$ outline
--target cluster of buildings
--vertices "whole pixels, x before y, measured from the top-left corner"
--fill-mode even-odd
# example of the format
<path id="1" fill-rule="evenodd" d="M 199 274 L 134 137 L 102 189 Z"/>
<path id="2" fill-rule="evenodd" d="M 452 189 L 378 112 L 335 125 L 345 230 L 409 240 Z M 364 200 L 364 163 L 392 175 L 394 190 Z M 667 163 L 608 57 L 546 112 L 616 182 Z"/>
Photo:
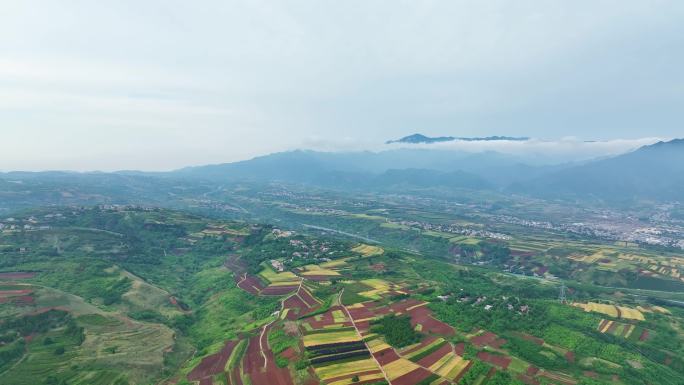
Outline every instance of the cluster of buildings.
<path id="1" fill-rule="evenodd" d="M 433 231 L 465 236 L 472 237 L 476 237 L 503 240 L 508 240 L 512 239 L 511 236 L 505 234 L 482 229 L 475 229 L 467 227 L 455 225 L 438 224 L 416 221 L 392 221 L 391 223 L 403 226 L 418 228 L 425 231 Z"/>

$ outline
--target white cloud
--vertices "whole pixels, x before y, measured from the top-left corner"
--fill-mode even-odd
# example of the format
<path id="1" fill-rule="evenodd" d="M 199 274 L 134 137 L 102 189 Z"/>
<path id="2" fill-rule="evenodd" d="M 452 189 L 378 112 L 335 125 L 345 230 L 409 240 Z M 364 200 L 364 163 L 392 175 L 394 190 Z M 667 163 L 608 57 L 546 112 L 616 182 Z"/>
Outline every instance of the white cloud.
<path id="1" fill-rule="evenodd" d="M 650 137 L 631 139 L 617 139 L 594 141 L 587 141 L 574 137 L 566 137 L 556 140 L 543 140 L 533 138 L 527 141 L 453 141 L 428 144 L 392 144 L 387 146 L 391 148 L 419 148 L 460 151 L 474 153 L 485 152 L 489 151 L 522 156 L 528 159 L 536 158 L 541 162 L 553 162 L 578 161 L 621 154 L 663 140 L 664 138 Z"/>

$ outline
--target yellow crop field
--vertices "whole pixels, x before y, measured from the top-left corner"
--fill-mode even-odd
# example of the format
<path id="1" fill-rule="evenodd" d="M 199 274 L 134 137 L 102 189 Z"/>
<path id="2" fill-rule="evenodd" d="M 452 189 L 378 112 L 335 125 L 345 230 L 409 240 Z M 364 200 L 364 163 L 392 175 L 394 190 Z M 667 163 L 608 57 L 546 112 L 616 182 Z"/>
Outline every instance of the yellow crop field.
<path id="1" fill-rule="evenodd" d="M 347 265 L 346 258 L 342 258 L 344 259 L 339 259 L 327 262 L 320 264 L 320 267 L 324 269 L 330 269 L 342 267 Z"/>
<path id="2" fill-rule="evenodd" d="M 452 352 L 448 352 L 448 353 L 441 357 L 438 361 L 431 365 L 428 369 L 433 372 L 437 373 L 438 370 L 447 364 L 450 363 L 451 360 L 456 357 L 454 353 Z"/>
<path id="3" fill-rule="evenodd" d="M 464 368 L 468 365 L 469 361 L 465 360 L 461 357 L 451 352 L 446 355 L 436 363 L 432 365 L 429 369 L 439 376 L 452 380 L 458 376 Z"/>
<path id="4" fill-rule="evenodd" d="M 259 274 L 265 279 L 270 282 L 272 286 L 294 285 L 299 283 L 301 279 L 291 272 L 282 272 L 278 273 L 273 270 L 269 268 L 264 268 Z"/>
<path id="5" fill-rule="evenodd" d="M 379 352 L 386 349 L 391 348 L 391 346 L 386 343 L 382 340 L 378 338 L 377 338 L 367 342 L 367 343 L 369 350 L 373 353 Z"/>
<path id="6" fill-rule="evenodd" d="M 317 265 L 306 265 L 300 275 L 305 276 L 310 276 L 314 275 L 321 276 L 323 275 L 328 276 L 339 276 L 340 274 L 333 270 L 323 268 Z"/>
<path id="7" fill-rule="evenodd" d="M 671 314 L 671 313 L 668 309 L 658 306 L 652 306 L 651 309 L 656 312 L 658 312 L 662 314 Z"/>
<path id="8" fill-rule="evenodd" d="M 354 377 L 341 380 L 330 382 L 326 384 L 330 385 L 350 385 L 355 384 L 358 382 L 379 382 L 385 379 L 381 371 L 380 373 L 358 376 L 358 381 L 354 381 Z M 357 372 L 360 373 L 362 372 Z"/>
<path id="9" fill-rule="evenodd" d="M 639 310 L 626 307 L 618 306 L 617 308 L 619 309 L 620 313 L 620 317 L 626 319 L 638 320 L 642 321 L 646 319 L 645 318 L 644 316 Z"/>
<path id="10" fill-rule="evenodd" d="M 633 332 L 636 328 L 636 326 L 634 325 L 625 325 L 626 329 L 627 327 L 627 332 L 625 334 L 625 338 L 629 338 Z"/>
<path id="11" fill-rule="evenodd" d="M 446 341 L 442 338 L 438 338 L 431 343 L 417 350 L 406 356 L 405 357 L 409 359 L 422 353 L 427 350 L 431 349 L 435 346 L 441 344 L 442 344 Z M 412 347 L 408 346 L 410 347 L 405 348 L 404 351 L 405 351 Z"/>
<path id="12" fill-rule="evenodd" d="M 418 365 L 406 359 L 402 358 L 394 361 L 384 366 L 383 368 L 389 379 L 391 381 L 415 370 L 421 368 Z"/>
<path id="13" fill-rule="evenodd" d="M 461 357 L 457 356 L 457 359 L 455 364 L 450 371 L 446 373 L 446 374 L 442 376 L 450 380 L 454 380 L 456 378 L 467 368 L 471 361 L 467 360 L 466 360 Z"/>
<path id="14" fill-rule="evenodd" d="M 334 322 L 337 323 L 342 323 L 346 321 L 348 319 L 347 318 L 342 310 L 334 310 L 332 313 Z"/>
<path id="15" fill-rule="evenodd" d="M 596 312 L 610 316 L 616 318 L 618 317 L 618 312 L 617 308 L 613 305 L 594 303 L 595 302 L 590 302 L 586 304 L 576 303 L 572 305 L 583 309 L 583 310 L 587 312 Z"/>
<path id="16" fill-rule="evenodd" d="M 375 370 L 379 370 L 375 360 L 372 358 L 344 362 L 337 364 L 332 364 L 320 367 L 314 367 L 315 372 L 320 379 L 324 381 L 331 378 L 352 375 L 356 373 L 360 373 Z"/>
<path id="17" fill-rule="evenodd" d="M 586 304 L 578 303 L 573 304 L 573 306 L 581 308 L 587 312 L 595 312 L 607 315 L 615 318 L 619 318 L 643 321 L 645 319 L 642 313 L 637 309 L 621 306 L 619 306 L 590 302 Z"/>
<path id="18" fill-rule="evenodd" d="M 381 247 L 364 244 L 362 244 L 352 249 L 353 252 L 359 253 L 366 257 L 380 255 L 384 253 L 384 249 L 381 248 Z"/>
<path id="19" fill-rule="evenodd" d="M 376 278 L 359 281 L 363 284 L 372 288 L 372 290 L 367 291 L 359 293 L 359 294 L 368 298 L 375 299 L 380 299 L 380 296 L 389 292 L 392 291 L 402 292 L 399 286 L 381 279 L 374 279 Z"/>
<path id="20" fill-rule="evenodd" d="M 338 332 L 330 332 L 328 331 L 320 333 L 314 333 L 305 335 L 303 339 L 304 345 L 306 347 L 328 344 L 346 342 L 353 342 L 361 340 L 355 330 L 343 330 Z"/>

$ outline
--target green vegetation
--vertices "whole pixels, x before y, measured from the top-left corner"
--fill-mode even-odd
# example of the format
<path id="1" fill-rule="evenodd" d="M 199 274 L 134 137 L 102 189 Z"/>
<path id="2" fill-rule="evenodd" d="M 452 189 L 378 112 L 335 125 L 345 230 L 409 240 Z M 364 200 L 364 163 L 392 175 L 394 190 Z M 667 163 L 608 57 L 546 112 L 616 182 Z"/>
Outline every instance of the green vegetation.
<path id="1" fill-rule="evenodd" d="M 381 334 L 387 342 L 387 343 L 397 348 L 407 346 L 420 341 L 421 335 L 414 330 L 410 322 L 410 317 L 404 316 L 389 315 L 371 322 L 371 332 Z"/>
<path id="2" fill-rule="evenodd" d="M 490 228 L 485 216 L 468 219 L 396 197 L 361 207 L 343 200 L 331 206 L 340 211 L 366 210 L 355 215 L 316 213 L 316 224 L 381 241 L 358 250 L 359 240 L 333 232 L 307 231 L 295 226 L 312 220 L 308 210 L 283 210 L 303 202 L 323 211 L 334 199 L 326 195 L 321 200 L 292 197 L 287 205 L 259 208 L 246 198 L 238 203 L 266 219 L 278 214 L 280 227 L 203 217 L 178 211 L 132 207 L 48 209 L 15 214 L 17 223 L 45 221 L 49 228 L 0 232 L 0 270 L 35 272 L 35 276 L 0 283 L 0 325 L 0 374 L 5 384 L 147 384 L 170 380 L 186 384 L 187 376 L 206 356 L 220 352 L 228 340 L 238 344 L 223 370 L 244 370 L 248 340 L 270 324 L 267 340 L 277 366 L 294 377 L 296 385 L 307 381 L 314 356 L 299 347 L 304 341 L 315 344 L 359 342 L 354 326 L 341 326 L 341 312 L 327 314 L 331 308 L 375 300 L 355 307 L 366 321 L 377 314 L 375 309 L 406 299 L 425 301 L 434 318 L 455 327 L 455 336 L 431 332 L 425 318 L 417 330 L 412 327 L 409 314 L 391 314 L 371 321 L 369 342 L 389 344 L 399 350 L 435 334 L 465 347 L 457 369 L 474 360 L 459 382 L 463 384 L 521 384 L 516 378 L 532 364 L 552 376 L 560 374 L 581 384 L 607 383 L 615 374 L 624 385 L 677 384 L 684 374 L 684 311 L 667 301 L 683 299 L 676 293 L 631 291 L 637 268 L 652 268 L 625 255 L 676 260 L 673 253 L 606 244 L 582 236 L 562 237 L 555 233 L 530 230 L 529 234 L 507 223 L 495 229 L 513 237 L 505 240 L 449 233 L 449 226 L 466 223 L 474 229 Z M 260 275 L 275 281 L 283 277 L 299 282 L 300 267 L 316 265 L 338 274 L 329 279 L 305 280 L 303 285 L 316 299 L 302 298 L 311 313 L 290 318 L 285 311 L 276 316 L 284 296 L 255 295 L 235 285 L 245 274 L 254 276 L 275 259 L 283 263 L 287 274 L 276 275 L 275 269 Z M 622 336 L 623 326 L 601 334 L 597 327 L 605 316 L 557 302 L 560 281 L 542 278 L 550 273 L 565 279 L 569 301 L 610 303 L 631 308 L 642 306 L 646 320 L 619 322 L 636 324 L 630 337 Z M 440 339 L 427 348 L 401 357 L 415 363 L 442 348 L 447 342 Z M 486 350 L 498 359 L 512 358 L 508 371 L 485 363 L 476 357 Z M 327 353 L 343 355 L 336 363 L 352 362 L 361 349 L 327 347 Z M 484 348 L 470 340 L 494 332 L 496 339 Z M 597 286 L 598 281 L 608 286 L 622 282 L 628 287 L 620 290 Z M 301 230 L 293 234 L 280 231 L 288 224 Z M 538 276 L 531 280 L 515 274 L 533 273 Z M 316 362 L 316 368 L 330 367 L 332 363 Z M 250 375 L 242 372 L 243 383 L 250 384 Z M 360 373 L 352 373 L 360 383 L 366 380 Z M 422 383 L 433 383 L 438 378 L 432 375 Z M 555 381 L 536 375 L 540 383 Z M 374 361 L 365 362 L 373 370 Z"/>

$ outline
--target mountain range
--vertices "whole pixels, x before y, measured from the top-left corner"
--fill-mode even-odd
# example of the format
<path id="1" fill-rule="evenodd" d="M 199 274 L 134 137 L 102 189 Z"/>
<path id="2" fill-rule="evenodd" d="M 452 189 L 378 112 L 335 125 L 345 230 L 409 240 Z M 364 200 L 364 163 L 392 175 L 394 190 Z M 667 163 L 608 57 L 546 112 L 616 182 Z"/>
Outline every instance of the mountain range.
<path id="1" fill-rule="evenodd" d="M 386 189 L 395 186 L 466 188 L 480 190 L 495 190 L 548 198 L 597 200 L 607 202 L 623 202 L 637 200 L 672 201 L 684 201 L 684 139 L 676 139 L 668 142 L 658 142 L 618 156 L 579 163 L 530 165 L 521 157 L 493 152 L 471 153 L 447 150 L 423 149 L 401 149 L 378 152 L 331 153 L 308 151 L 297 151 L 277 153 L 241 162 L 181 169 L 171 174 L 179 177 L 215 180 L 233 180 L 237 179 L 305 183 L 326 187 L 349 189 Z"/>
<path id="2" fill-rule="evenodd" d="M 532 165 L 523 157 L 493 152 L 470 153 L 451 150 L 404 148 L 375 152 L 370 151 L 337 153 L 302 150 L 276 153 L 238 162 L 185 168 L 169 172 L 157 172 L 123 171 L 115 173 L 86 173 L 54 172 L 34 173 L 16 172 L 0 174 L 0 197 L 7 202 L 27 199 L 28 186 L 33 186 L 33 194 L 41 193 L 38 199 L 50 199 L 61 202 L 73 201 L 64 192 L 64 186 L 83 192 L 90 201 L 98 201 L 99 197 L 108 194 L 124 201 L 133 197 L 141 201 L 159 198 L 160 190 L 171 195 L 180 182 L 184 191 L 191 191 L 200 185 L 221 185 L 232 182 L 249 181 L 269 183 L 274 181 L 350 191 L 404 191 L 436 188 L 449 191 L 463 189 L 511 193 L 550 199 L 583 200 L 608 204 L 641 201 L 656 201 L 661 202 L 684 201 L 684 138 L 666 142 L 658 142 L 618 156 L 579 163 Z"/>
<path id="3" fill-rule="evenodd" d="M 418 133 L 403 137 L 397 140 L 390 140 L 385 143 L 388 144 L 398 143 L 411 144 L 427 144 L 443 142 L 456 141 L 456 140 L 461 141 L 526 141 L 530 139 L 529 137 L 519 137 L 499 136 L 477 137 L 455 137 L 451 136 L 429 137 Z"/>

